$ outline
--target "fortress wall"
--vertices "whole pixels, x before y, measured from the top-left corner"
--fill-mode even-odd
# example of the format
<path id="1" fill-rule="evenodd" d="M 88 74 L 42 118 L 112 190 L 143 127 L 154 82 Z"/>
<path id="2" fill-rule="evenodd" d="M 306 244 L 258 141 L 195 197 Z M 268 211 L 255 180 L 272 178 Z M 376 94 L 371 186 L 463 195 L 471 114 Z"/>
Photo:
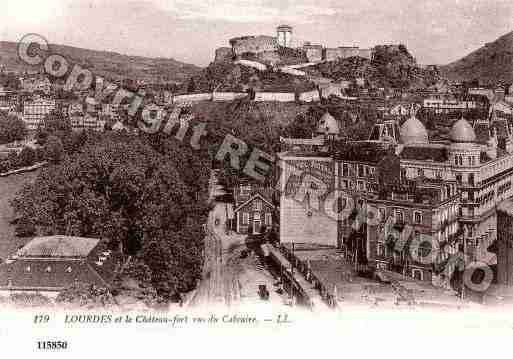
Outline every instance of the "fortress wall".
<path id="1" fill-rule="evenodd" d="M 321 47 L 317 48 L 306 48 L 304 49 L 306 54 L 306 56 L 309 62 L 317 62 L 322 61 L 323 57 L 323 51 Z"/>
<path id="2" fill-rule="evenodd" d="M 298 70 L 286 67 L 282 68 L 279 70 L 283 73 L 289 74 L 295 76 L 306 76 L 306 73 L 303 71 Z"/>
<path id="3" fill-rule="evenodd" d="M 229 47 L 221 47 L 215 50 L 215 62 L 220 62 L 227 61 L 231 59 L 233 55 L 233 52 L 231 48 Z"/>
<path id="4" fill-rule="evenodd" d="M 373 49 L 359 49 L 359 51 L 358 55 L 363 58 L 365 58 L 371 60 L 373 55 Z"/>
<path id="5" fill-rule="evenodd" d="M 247 93 L 227 92 L 214 92 L 212 95 L 212 100 L 215 101 L 231 101 L 247 97 L 248 95 Z"/>
<path id="6" fill-rule="evenodd" d="M 245 60 L 241 59 L 243 60 L 238 60 L 233 63 L 249 67 L 254 68 L 260 71 L 265 71 L 267 70 L 267 66 L 266 65 L 255 61 Z"/>
<path id="7" fill-rule="evenodd" d="M 357 47 L 339 47 L 339 53 L 342 59 L 343 58 L 347 58 L 357 56 L 359 55 L 359 48 Z"/>
<path id="8" fill-rule="evenodd" d="M 325 51 L 325 60 L 328 61 L 333 61 L 338 59 L 339 57 L 340 59 L 341 52 L 336 48 L 326 48 Z"/>
<path id="9" fill-rule="evenodd" d="M 212 93 L 202 93 L 198 94 L 194 94 L 178 95 L 173 97 L 173 103 L 191 102 L 208 101 L 212 100 Z"/>
<path id="10" fill-rule="evenodd" d="M 230 43 L 232 46 L 233 53 L 237 56 L 246 53 L 254 53 L 256 54 L 268 51 L 277 51 L 278 47 L 277 39 L 274 37 L 262 35 L 260 36 L 248 36 L 235 38 L 230 40 Z"/>
<path id="11" fill-rule="evenodd" d="M 266 92 L 256 92 L 254 101 L 259 102 L 271 101 L 282 102 L 294 102 L 295 100 L 295 93 L 282 93 L 276 92 L 278 93 Z"/>
<path id="12" fill-rule="evenodd" d="M 317 90 L 311 90 L 313 91 L 304 92 L 300 94 L 299 95 L 299 101 L 306 102 L 313 102 L 318 101 L 320 100 L 319 91 Z"/>

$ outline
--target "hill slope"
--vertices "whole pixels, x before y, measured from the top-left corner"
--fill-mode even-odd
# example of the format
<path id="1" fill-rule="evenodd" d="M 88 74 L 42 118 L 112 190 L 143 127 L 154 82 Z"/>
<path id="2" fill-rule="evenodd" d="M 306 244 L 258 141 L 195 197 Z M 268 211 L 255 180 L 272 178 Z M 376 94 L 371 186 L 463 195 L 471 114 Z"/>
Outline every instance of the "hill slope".
<path id="1" fill-rule="evenodd" d="M 513 31 L 490 43 L 489 43 L 461 59 L 445 66 L 441 68 L 443 75 L 450 79 L 462 81 L 470 81 L 476 79 L 485 84 L 496 84 L 500 82 L 513 83 Z"/>
<path id="2" fill-rule="evenodd" d="M 115 52 L 99 51 L 61 45 L 49 45 L 52 52 L 61 54 L 67 58 L 71 62 L 79 64 L 91 70 L 94 74 L 102 76 L 109 79 L 116 80 L 126 78 L 130 78 L 147 81 L 152 83 L 175 82 L 184 82 L 190 77 L 200 72 L 201 68 L 190 64 L 186 64 L 170 58 L 151 58 L 136 56 L 123 55 Z M 5 70 L 10 71 L 21 72 L 30 68 L 20 60 L 17 55 L 17 43 L 11 42 L 0 42 L 0 66 L 4 66 Z"/>
<path id="3" fill-rule="evenodd" d="M 357 77 L 364 77 L 372 87 L 392 87 L 397 88 L 420 87 L 428 86 L 436 82 L 438 78 L 437 74 L 433 74 L 421 69 L 417 64 L 415 60 L 404 45 L 381 45 L 375 47 L 375 52 L 372 60 L 359 57 L 352 57 L 319 64 L 303 69 L 312 75 L 331 78 L 337 81 L 342 80 L 353 80 Z"/>

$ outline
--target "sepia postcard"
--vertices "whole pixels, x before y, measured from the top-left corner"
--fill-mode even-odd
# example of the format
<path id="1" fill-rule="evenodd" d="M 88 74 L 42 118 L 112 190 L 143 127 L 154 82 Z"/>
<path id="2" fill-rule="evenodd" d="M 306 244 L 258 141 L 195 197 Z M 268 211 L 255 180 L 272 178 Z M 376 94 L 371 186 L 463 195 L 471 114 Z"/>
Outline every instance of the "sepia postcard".
<path id="1" fill-rule="evenodd" d="M 480 357 L 508 353 L 513 324 L 513 0 L 294 0 L 1 0 L 0 7 L 0 356 L 137 357 L 141 355 L 251 357 Z"/>

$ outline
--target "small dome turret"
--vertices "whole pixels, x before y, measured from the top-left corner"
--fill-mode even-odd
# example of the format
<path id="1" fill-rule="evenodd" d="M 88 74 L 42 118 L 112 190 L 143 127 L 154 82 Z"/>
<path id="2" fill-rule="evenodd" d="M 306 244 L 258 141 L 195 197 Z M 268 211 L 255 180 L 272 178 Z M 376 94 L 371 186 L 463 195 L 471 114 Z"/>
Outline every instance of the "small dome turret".
<path id="1" fill-rule="evenodd" d="M 454 123 L 450 132 L 450 138 L 452 142 L 461 143 L 467 143 L 476 141 L 476 135 L 474 130 L 467 120 L 462 118 Z"/>
<path id="2" fill-rule="evenodd" d="M 425 127 L 420 120 L 413 116 L 406 120 L 403 124 L 400 129 L 401 141 L 404 144 L 429 143 L 428 133 Z"/>

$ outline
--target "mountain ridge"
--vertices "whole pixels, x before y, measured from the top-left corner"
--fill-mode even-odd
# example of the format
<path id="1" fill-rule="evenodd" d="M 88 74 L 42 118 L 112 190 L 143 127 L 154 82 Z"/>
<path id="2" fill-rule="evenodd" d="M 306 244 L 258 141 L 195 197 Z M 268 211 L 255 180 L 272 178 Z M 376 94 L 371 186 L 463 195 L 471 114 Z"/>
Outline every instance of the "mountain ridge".
<path id="1" fill-rule="evenodd" d="M 72 63 L 75 63 L 89 69 L 95 74 L 113 80 L 118 80 L 129 78 L 155 83 L 183 83 L 201 71 L 200 67 L 192 64 L 188 64 L 177 60 L 173 58 L 155 57 L 156 58 L 142 56 L 128 55 L 112 51 L 96 50 L 72 46 L 57 44 L 49 44 L 51 52 L 63 55 Z M 17 42 L 0 41 L 0 65 L 4 66 L 6 71 L 23 72 L 27 70 L 33 69 L 18 58 L 17 53 Z"/>
<path id="2" fill-rule="evenodd" d="M 513 31 L 512 31 L 491 42 L 487 43 L 483 46 L 460 59 L 440 67 L 443 76 L 451 80 L 464 81 L 471 81 L 477 79 L 481 84 L 494 85 L 501 83 L 513 83 Z"/>

